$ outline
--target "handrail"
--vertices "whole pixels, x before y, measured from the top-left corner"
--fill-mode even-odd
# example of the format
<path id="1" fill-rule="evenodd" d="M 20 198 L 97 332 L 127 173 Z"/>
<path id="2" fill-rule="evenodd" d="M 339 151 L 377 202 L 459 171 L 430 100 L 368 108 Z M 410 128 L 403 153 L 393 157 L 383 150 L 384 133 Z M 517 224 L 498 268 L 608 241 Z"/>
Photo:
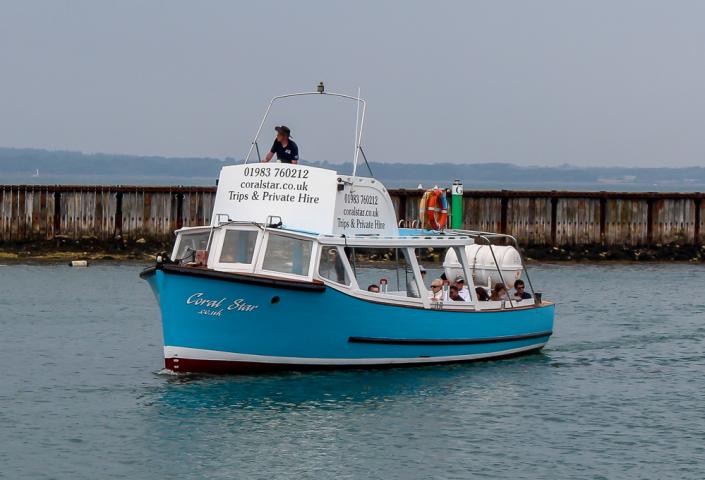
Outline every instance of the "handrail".
<path id="1" fill-rule="evenodd" d="M 353 167 L 352 176 L 355 177 L 361 144 L 365 118 L 366 108 L 366 101 L 359 96 L 359 91 L 357 97 L 345 94 L 330 92 L 320 91 L 312 92 L 300 92 L 276 96 L 271 99 L 264 114 L 243 163 L 247 164 L 254 148 L 258 148 L 257 141 L 274 102 L 286 98 L 315 95 L 323 95 L 356 101 L 358 105 L 358 113 L 360 118 L 358 131 L 358 122 L 356 117 L 355 152 L 353 160 Z M 359 114 L 359 105 L 362 104 L 362 112 Z M 320 88 L 323 88 L 321 84 Z"/>
<path id="2" fill-rule="evenodd" d="M 507 234 L 487 232 L 478 232 L 470 230 L 455 229 L 446 231 L 457 232 L 472 237 L 478 237 L 485 238 L 490 246 L 490 250 L 492 251 L 491 244 L 488 238 L 506 238 L 511 240 L 519 255 L 522 267 L 527 279 L 532 296 L 535 298 L 535 293 L 528 269 L 524 261 L 524 257 L 520 248 L 518 240 L 514 236 Z M 494 253 L 492 254 L 494 259 Z M 496 259 L 495 262 L 497 265 Z"/>
<path id="3" fill-rule="evenodd" d="M 528 283 L 533 297 L 535 297 L 535 293 L 529 273 L 528 269 L 524 261 L 524 256 L 518 241 L 514 236 L 506 234 L 494 234 L 494 238 L 507 238 L 511 240 L 514 246 L 519 254 L 519 256 L 524 273 L 525 272 Z"/>
<path id="4" fill-rule="evenodd" d="M 497 271 L 499 275 L 499 279 L 504 283 L 504 279 L 501 270 L 498 263 L 491 243 L 487 237 L 483 235 L 479 236 L 479 237 L 485 240 L 486 240 L 493 258 Z M 510 295 L 508 295 L 510 304 L 510 307 L 513 308 L 514 306 Z"/>

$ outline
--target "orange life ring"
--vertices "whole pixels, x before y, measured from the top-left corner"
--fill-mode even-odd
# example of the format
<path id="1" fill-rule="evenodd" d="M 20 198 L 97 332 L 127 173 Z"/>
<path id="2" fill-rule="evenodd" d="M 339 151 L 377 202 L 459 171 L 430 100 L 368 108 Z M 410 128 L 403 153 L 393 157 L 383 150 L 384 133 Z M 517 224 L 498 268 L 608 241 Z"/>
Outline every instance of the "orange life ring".
<path id="1" fill-rule="evenodd" d="M 433 190 L 425 191 L 420 201 L 419 208 L 419 219 L 422 229 L 432 229 L 432 227 L 429 223 L 428 219 L 427 210 L 428 209 L 430 200 L 433 196 Z"/>
<path id="2" fill-rule="evenodd" d="M 426 215 L 431 229 L 438 230 L 443 230 L 447 222 L 448 216 L 448 203 L 444 190 L 437 188 L 429 191 L 431 195 L 427 202 Z"/>

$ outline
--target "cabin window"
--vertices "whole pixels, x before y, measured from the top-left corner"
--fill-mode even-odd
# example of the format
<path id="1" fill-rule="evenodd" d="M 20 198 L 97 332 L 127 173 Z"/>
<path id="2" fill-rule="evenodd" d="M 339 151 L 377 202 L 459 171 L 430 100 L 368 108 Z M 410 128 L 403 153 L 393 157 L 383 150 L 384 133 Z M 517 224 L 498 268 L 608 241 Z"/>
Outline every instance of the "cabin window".
<path id="1" fill-rule="evenodd" d="M 368 290 L 370 286 L 376 285 L 381 293 L 406 297 L 420 298 L 420 292 L 410 262 L 407 258 L 407 248 L 380 248 L 358 247 L 346 247 L 346 253 L 350 260 L 357 282 L 361 289 Z"/>
<path id="2" fill-rule="evenodd" d="M 305 276 L 309 276 L 309 271 L 313 241 L 273 234 L 269 234 L 266 250 L 261 269 L 277 272 Z"/>
<path id="3" fill-rule="evenodd" d="M 187 260 L 191 261 L 197 250 L 206 250 L 209 237 L 209 231 L 198 231 L 200 232 L 184 233 L 179 233 L 178 247 L 172 258 L 176 261 Z"/>
<path id="4" fill-rule="evenodd" d="M 323 246 L 321 250 L 319 268 L 318 272 L 320 276 L 331 281 L 348 286 L 352 283 L 345 267 L 343 259 L 341 257 L 341 253 L 335 246 Z"/>
<path id="5" fill-rule="evenodd" d="M 251 263 L 253 258 L 258 232 L 250 230 L 226 230 L 219 260 L 220 263 L 240 263 L 247 264 Z"/>

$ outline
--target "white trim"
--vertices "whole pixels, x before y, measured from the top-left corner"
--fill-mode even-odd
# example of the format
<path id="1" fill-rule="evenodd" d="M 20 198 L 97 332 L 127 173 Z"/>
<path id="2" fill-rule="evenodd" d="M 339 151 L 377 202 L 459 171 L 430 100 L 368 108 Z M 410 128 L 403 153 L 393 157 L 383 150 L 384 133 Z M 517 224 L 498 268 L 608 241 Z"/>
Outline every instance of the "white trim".
<path id="1" fill-rule="evenodd" d="M 407 258 L 412 268 L 412 272 L 417 288 L 417 292 L 419 293 L 419 297 L 425 309 L 431 309 L 431 295 L 424 282 L 420 270 L 416 253 L 416 248 L 410 247 L 405 248 Z"/>
<path id="2" fill-rule="evenodd" d="M 322 245 L 316 242 L 317 246 L 317 257 L 314 263 L 315 269 L 313 273 L 313 278 L 324 282 L 327 286 L 346 293 L 352 289 L 354 290 L 359 289 L 355 276 L 345 254 L 343 247 L 327 245 Z M 323 256 L 322 252 L 324 248 L 334 248 L 339 259 L 343 265 L 345 273 L 350 281 L 349 285 L 344 284 L 325 277 L 320 274 L 320 269 L 322 257 Z"/>
<path id="3" fill-rule="evenodd" d="M 368 247 L 394 247 L 398 248 L 411 247 L 433 247 L 435 248 L 472 245 L 475 242 L 470 237 L 452 236 L 401 236 L 387 237 L 371 235 L 367 236 L 352 236 L 318 235 L 316 240 L 323 245 L 357 246 Z"/>
<path id="4" fill-rule="evenodd" d="M 191 233 L 194 231 L 199 230 L 203 230 L 204 232 L 208 232 L 208 230 L 212 227 L 205 225 L 201 226 L 186 226 L 181 228 L 174 231 L 174 234 L 183 233 Z"/>
<path id="5" fill-rule="evenodd" d="M 209 227 L 198 226 L 200 227 L 186 227 L 179 229 L 175 231 L 176 239 L 170 255 L 170 259 L 177 259 L 177 254 L 181 246 L 183 239 L 184 235 L 196 234 L 203 233 L 209 233 Z"/>
<path id="6" fill-rule="evenodd" d="M 277 229 L 265 229 L 261 243 L 259 247 L 258 256 L 255 260 L 255 267 L 254 271 L 258 274 L 262 274 L 279 277 L 286 279 L 301 280 L 311 281 L 313 279 L 315 262 L 317 260 L 319 245 L 313 238 L 309 238 L 305 236 L 293 235 L 288 234 Z M 311 243 L 310 255 L 308 267 L 306 275 L 301 275 L 273 270 L 268 270 L 263 268 L 269 242 L 270 236 L 276 236 L 309 242 Z"/>
<path id="7" fill-rule="evenodd" d="M 462 266 L 464 280 L 469 292 L 471 300 L 470 302 L 462 302 L 467 304 L 471 304 L 476 311 L 480 309 L 474 282 L 469 266 L 469 262 L 466 253 L 465 248 L 453 247 L 457 257 L 460 261 Z"/>
<path id="8" fill-rule="evenodd" d="M 270 228 L 256 222 L 232 222 L 211 226 L 184 227 L 174 232 L 201 229 L 207 230 L 212 228 L 214 232 L 229 227 L 258 227 L 267 231 L 273 231 L 279 234 L 308 239 L 313 239 L 322 245 L 331 246 L 395 247 L 399 248 L 410 247 L 435 247 L 435 248 L 473 245 L 474 241 L 471 237 L 459 235 L 435 234 L 412 236 L 405 235 L 395 236 L 361 235 L 349 235 L 349 236 L 318 233 L 287 229 L 285 225 L 279 228 Z"/>
<path id="9" fill-rule="evenodd" d="M 227 272 L 235 272 L 254 273 L 255 267 L 260 246 L 263 241 L 262 229 L 250 224 L 248 225 L 243 225 L 223 227 L 214 229 L 209 256 L 208 268 L 218 271 Z M 222 252 L 225 237 L 228 231 L 242 231 L 255 232 L 257 235 L 252 258 L 250 263 L 228 262 L 221 262 L 220 259 Z"/>
<path id="10" fill-rule="evenodd" d="M 184 347 L 164 346 L 164 355 L 165 359 L 173 358 L 212 361 L 226 361 L 271 364 L 304 365 L 375 365 L 450 362 L 481 359 L 514 354 L 543 347 L 548 342 L 541 342 L 536 344 L 510 349 L 485 353 L 463 355 L 428 357 L 388 358 L 320 358 L 298 357 L 272 356 L 236 353 Z"/>
<path id="11" fill-rule="evenodd" d="M 387 305 L 409 306 L 419 308 L 423 308 L 424 306 L 422 298 L 410 297 L 403 295 L 382 292 L 378 293 L 370 292 L 365 289 L 359 288 L 356 291 L 348 292 L 348 295 L 376 303 L 383 303 Z"/>

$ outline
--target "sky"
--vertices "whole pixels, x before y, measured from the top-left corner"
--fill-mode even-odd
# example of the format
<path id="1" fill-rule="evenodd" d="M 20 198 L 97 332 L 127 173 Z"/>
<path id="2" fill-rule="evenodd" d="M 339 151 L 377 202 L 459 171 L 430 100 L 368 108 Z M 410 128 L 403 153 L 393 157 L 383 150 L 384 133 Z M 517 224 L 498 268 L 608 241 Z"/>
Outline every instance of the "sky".
<path id="1" fill-rule="evenodd" d="M 705 166 L 705 1 L 604 0 L 370 1 L 208 1 L 0 0 L 0 146 L 171 156 L 244 157 L 271 96 L 313 89 L 322 80 L 328 90 L 357 96 L 358 87 L 368 104 L 363 145 L 370 162 L 508 162 L 521 165 L 634 166 Z M 275 103 L 261 139 L 262 151 L 271 146 L 274 125 L 287 124 L 298 144 L 303 159 L 349 162 L 354 154 L 356 103 L 312 97 Z"/>

